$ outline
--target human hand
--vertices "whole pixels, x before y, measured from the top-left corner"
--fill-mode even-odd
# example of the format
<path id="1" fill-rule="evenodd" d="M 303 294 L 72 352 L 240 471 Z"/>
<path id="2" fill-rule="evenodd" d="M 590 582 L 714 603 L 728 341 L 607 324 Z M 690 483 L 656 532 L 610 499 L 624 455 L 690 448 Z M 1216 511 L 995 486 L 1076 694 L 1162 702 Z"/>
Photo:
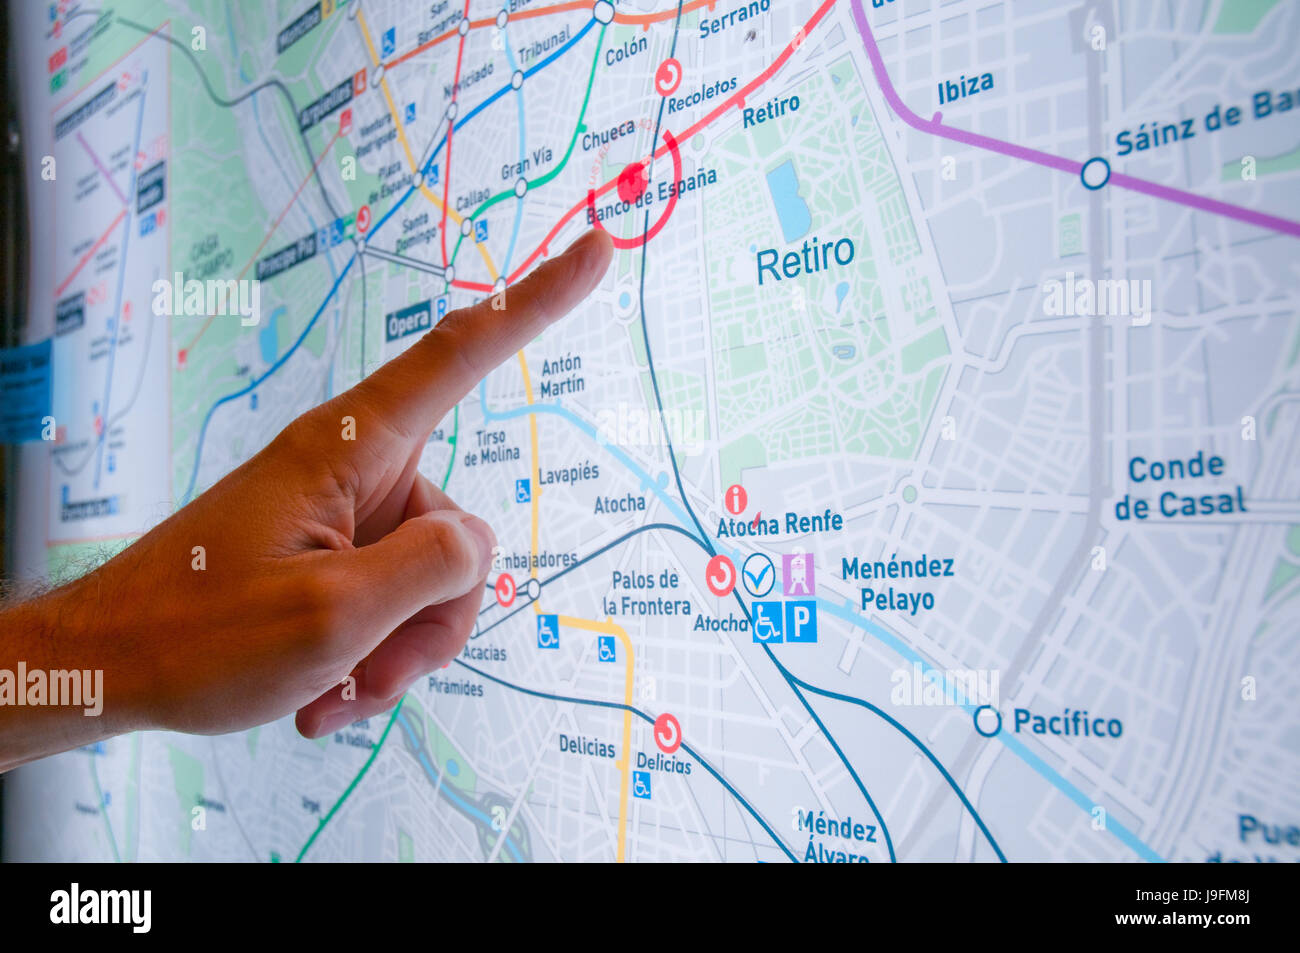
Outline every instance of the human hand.
<path id="1" fill-rule="evenodd" d="M 103 668 L 105 707 L 102 719 L 85 718 L 79 708 L 63 719 L 46 708 L 39 721 L 16 726 L 13 708 L 0 709 L 0 768 L 121 731 L 151 728 L 214 734 L 251 727 L 296 711 L 299 731 L 312 738 L 391 707 L 416 678 L 453 660 L 466 642 L 479 609 L 496 539 L 488 524 L 462 510 L 416 470 L 418 461 L 432 429 L 480 379 L 589 294 L 609 266 L 613 244 L 596 229 L 509 289 L 505 309 L 495 311 L 488 300 L 449 314 L 414 345 L 356 386 L 300 416 L 259 453 L 92 574 L 0 617 L 0 647 L 13 661 L 24 657 L 29 667 Z M 355 699 L 345 700 L 341 683 L 354 676 Z M 348 417 L 356 439 L 343 439 Z M 205 569 L 195 569 L 200 545 Z M 28 633 L 11 639 L 15 625 Z"/>

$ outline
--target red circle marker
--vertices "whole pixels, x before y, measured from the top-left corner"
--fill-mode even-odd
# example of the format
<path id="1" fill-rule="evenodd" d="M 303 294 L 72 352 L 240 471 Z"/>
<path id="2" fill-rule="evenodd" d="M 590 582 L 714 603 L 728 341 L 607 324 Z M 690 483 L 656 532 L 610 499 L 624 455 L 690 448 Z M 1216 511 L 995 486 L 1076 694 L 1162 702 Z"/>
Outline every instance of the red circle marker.
<path id="1" fill-rule="evenodd" d="M 680 62 L 671 56 L 660 63 L 655 73 L 655 88 L 663 96 L 671 95 L 680 85 L 683 72 Z"/>
<path id="2" fill-rule="evenodd" d="M 666 754 L 672 754 L 679 748 L 682 740 L 682 734 L 678 720 L 671 713 L 664 713 L 656 718 L 653 732 L 655 741 L 660 750 Z"/>
<path id="3" fill-rule="evenodd" d="M 727 489 L 724 496 L 724 504 L 727 511 L 733 515 L 739 515 L 747 508 L 747 493 L 741 484 L 734 484 Z"/>
<path id="4" fill-rule="evenodd" d="M 626 166 L 617 178 L 617 192 L 622 201 L 629 204 L 636 202 L 644 193 L 648 185 L 645 165 L 641 162 L 635 162 Z"/>
<path id="5" fill-rule="evenodd" d="M 710 559 L 706 571 L 706 585 L 713 594 L 720 597 L 724 597 L 730 594 L 734 588 L 737 576 L 734 564 L 727 556 L 719 554 Z"/>
<path id="6" fill-rule="evenodd" d="M 497 580 L 495 586 L 495 592 L 498 603 L 503 607 L 509 607 L 514 601 L 516 594 L 516 584 L 512 577 L 508 574 L 503 573 Z"/>
<path id="7" fill-rule="evenodd" d="M 667 222 L 675 208 L 678 197 L 675 188 L 667 201 L 661 217 L 642 235 L 624 239 L 610 234 L 612 243 L 616 249 L 627 249 L 639 247 L 653 239 Z M 677 141 L 668 130 L 664 130 L 663 136 L 673 158 L 674 172 L 674 182 L 682 181 L 682 164 Z M 595 202 L 595 189 L 589 189 L 587 197 L 588 221 L 598 228 L 605 228 L 597 216 Z"/>
<path id="8" fill-rule="evenodd" d="M 358 210 L 356 217 L 356 226 L 359 233 L 364 234 L 369 228 L 371 216 L 370 210 L 368 205 L 362 205 Z"/>

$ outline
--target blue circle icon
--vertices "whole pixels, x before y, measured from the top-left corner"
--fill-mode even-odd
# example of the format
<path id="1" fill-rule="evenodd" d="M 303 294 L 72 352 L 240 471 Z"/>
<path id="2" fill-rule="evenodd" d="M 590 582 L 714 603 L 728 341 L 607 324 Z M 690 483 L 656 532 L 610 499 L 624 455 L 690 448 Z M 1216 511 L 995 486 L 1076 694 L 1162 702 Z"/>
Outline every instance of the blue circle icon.
<path id="1" fill-rule="evenodd" d="M 1002 717 L 1000 713 L 997 709 L 990 705 L 984 704 L 975 709 L 973 713 L 973 719 L 975 730 L 981 735 L 985 737 L 994 737 L 1001 731 L 1002 725 Z M 996 718 L 996 726 L 990 731 L 986 731 L 981 725 L 980 714 L 986 710 L 992 712 Z"/>
<path id="2" fill-rule="evenodd" d="M 1102 188 L 1108 183 L 1111 173 L 1110 165 L 1104 157 L 1097 156 L 1090 159 L 1082 165 L 1080 176 L 1083 186 L 1090 190 L 1098 190 Z"/>

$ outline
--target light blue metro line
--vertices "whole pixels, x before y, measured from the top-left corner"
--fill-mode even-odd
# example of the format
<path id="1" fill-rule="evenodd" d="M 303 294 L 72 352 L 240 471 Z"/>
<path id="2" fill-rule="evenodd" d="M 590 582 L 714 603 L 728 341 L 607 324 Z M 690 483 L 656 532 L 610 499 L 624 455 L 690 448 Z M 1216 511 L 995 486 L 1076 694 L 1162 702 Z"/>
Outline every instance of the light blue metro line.
<path id="1" fill-rule="evenodd" d="M 494 829 L 492 819 L 476 805 L 464 799 L 454 787 L 443 782 L 438 769 L 434 767 L 425 748 L 419 741 L 403 710 L 398 712 L 398 722 L 410 739 L 418 748 L 416 757 L 427 776 L 440 794 L 448 799 L 455 806 L 469 815 L 489 829 Z M 515 862 L 522 862 L 522 854 L 507 831 L 503 833 L 505 845 Z"/>
<path id="2" fill-rule="evenodd" d="M 536 403 L 505 411 L 492 411 L 486 403 L 486 383 L 480 382 L 480 402 L 486 420 L 511 420 L 533 413 L 553 414 L 567 421 L 602 445 L 613 457 L 641 480 L 679 520 L 688 529 L 692 524 L 682 508 L 666 492 L 667 481 L 656 481 L 619 448 L 599 441 L 595 427 L 558 403 Z M 908 661 L 921 664 L 925 676 L 944 677 L 912 648 L 888 630 L 858 614 L 845 605 L 818 598 L 818 608 L 872 635 Z M 1000 730 L 994 737 L 1010 751 L 1078 806 L 1090 814 L 1096 803 L 1031 750 L 1020 740 Z M 1146 861 L 1161 863 L 1164 859 L 1135 833 L 1114 818 L 1108 810 L 1105 829 Z M 737 562 L 742 554 L 739 550 L 718 546 L 718 550 Z M 958 691 L 959 705 L 973 716 L 976 708 Z"/>

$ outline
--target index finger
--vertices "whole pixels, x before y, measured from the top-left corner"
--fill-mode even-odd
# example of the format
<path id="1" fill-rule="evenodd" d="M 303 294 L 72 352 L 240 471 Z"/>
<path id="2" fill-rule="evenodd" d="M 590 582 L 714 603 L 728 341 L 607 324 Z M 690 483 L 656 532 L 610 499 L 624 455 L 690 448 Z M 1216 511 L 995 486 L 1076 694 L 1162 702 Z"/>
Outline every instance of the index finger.
<path id="1" fill-rule="evenodd" d="M 362 382 L 368 399 L 374 401 L 391 427 L 411 436 L 426 435 L 477 382 L 586 297 L 597 286 L 612 258 L 612 242 L 604 230 L 592 229 L 577 239 L 564 253 L 543 263 L 505 293 L 505 308 L 493 307 L 497 296 L 452 312 L 411 347 Z"/>

